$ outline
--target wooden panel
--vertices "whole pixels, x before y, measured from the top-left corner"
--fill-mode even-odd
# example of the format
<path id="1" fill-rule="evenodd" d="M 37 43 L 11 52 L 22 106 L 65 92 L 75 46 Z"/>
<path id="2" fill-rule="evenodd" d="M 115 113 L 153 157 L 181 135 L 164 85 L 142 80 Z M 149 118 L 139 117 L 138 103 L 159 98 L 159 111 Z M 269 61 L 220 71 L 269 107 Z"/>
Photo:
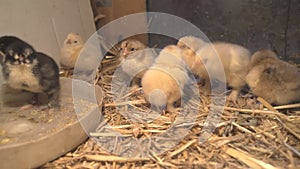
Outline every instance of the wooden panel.
<path id="1" fill-rule="evenodd" d="M 209 0 L 184 0 L 165 0 L 161 1 L 153 0 L 147 0 L 147 3 L 149 12 L 162 12 L 172 14 L 183 18 L 189 21 L 198 27 L 213 41 L 224 41 L 241 44 L 247 47 L 253 52 L 262 48 L 269 48 L 275 51 L 284 59 L 289 60 L 291 55 L 295 57 L 294 61 L 300 64 L 300 39 L 299 41 L 300 29 L 299 14 L 300 4 L 300 0 L 290 0 L 286 1 L 274 0 L 266 0 L 256 1 L 252 0 L 248 1 L 234 0 Z M 158 44 L 162 47 L 169 43 L 173 43 L 175 41 L 165 40 L 159 36 L 155 35 L 150 35 L 150 44 Z"/>
<path id="2" fill-rule="evenodd" d="M 98 29 L 112 21 L 121 17 L 135 13 L 146 12 L 146 0 L 92 0 L 92 4 L 95 16 L 99 16 L 99 14 L 101 14 L 105 16 L 104 18 L 99 20 L 96 25 Z M 124 37 L 123 36 L 127 30 L 125 29 L 118 34 L 112 33 L 107 36 L 114 37 L 118 37 L 119 39 L 123 39 Z M 135 38 L 142 41 L 147 44 L 148 37 L 147 34 L 141 34 L 143 35 L 138 35 L 133 38 Z M 145 31 L 148 29 L 146 27 L 147 23 L 147 19 L 146 17 L 141 21 L 137 21 L 138 25 L 134 26 L 144 27 Z"/>

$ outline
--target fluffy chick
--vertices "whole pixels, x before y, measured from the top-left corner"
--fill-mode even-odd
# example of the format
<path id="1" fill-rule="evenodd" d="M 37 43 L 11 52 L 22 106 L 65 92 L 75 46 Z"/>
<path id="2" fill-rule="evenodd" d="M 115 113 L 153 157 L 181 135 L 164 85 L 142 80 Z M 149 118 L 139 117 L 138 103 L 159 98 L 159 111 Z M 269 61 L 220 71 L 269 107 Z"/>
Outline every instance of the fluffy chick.
<path id="1" fill-rule="evenodd" d="M 267 101 L 272 104 L 279 105 L 287 104 L 293 102 L 300 101 L 300 73 L 299 69 L 292 65 L 286 62 L 279 59 L 275 53 L 269 50 L 262 50 L 254 53 L 251 59 L 250 65 L 251 69 L 246 77 L 246 81 L 248 85 L 254 94 L 263 98 Z"/>
<path id="2" fill-rule="evenodd" d="M 61 49 L 61 53 L 60 62 L 61 66 L 68 69 L 72 69 L 74 68 L 78 57 L 84 45 L 84 42 L 79 34 L 73 33 L 69 33 L 67 36 L 67 37 L 64 42 L 63 46 Z"/>
<path id="3" fill-rule="evenodd" d="M 130 77 L 134 77 L 132 80 L 131 85 L 131 89 L 129 90 L 133 90 L 141 86 L 140 83 L 141 79 L 143 76 L 145 72 L 152 64 L 154 60 L 154 56 L 156 55 L 154 51 L 148 48 L 141 42 L 137 40 L 131 39 L 125 41 L 121 43 L 121 55 L 122 61 L 121 66 L 123 71 Z"/>
<path id="4" fill-rule="evenodd" d="M 177 47 L 178 46 L 183 49 L 184 49 L 186 48 L 191 49 L 195 52 L 196 52 L 202 47 L 207 44 L 206 42 L 199 38 L 192 36 L 187 36 L 180 38 L 177 43 Z"/>
<path id="5" fill-rule="evenodd" d="M 146 47 L 143 43 L 138 40 L 133 39 L 130 39 L 123 41 L 121 44 L 120 52 L 121 58 L 125 59 L 125 58 L 129 56 L 129 54 L 131 54 L 139 50 L 145 49 Z"/>
<path id="6" fill-rule="evenodd" d="M 184 61 L 182 59 L 182 49 L 174 45 L 169 45 L 163 49 L 155 60 L 154 64 L 150 68 L 144 75 L 142 79 L 142 87 L 144 94 L 146 100 L 156 109 L 161 110 L 166 107 L 169 112 L 173 112 L 177 110 L 174 106 L 174 103 L 180 99 L 182 91 L 187 82 L 189 78 L 187 72 Z"/>
<path id="7" fill-rule="evenodd" d="M 42 53 L 36 52 L 31 45 L 15 37 L 12 37 L 8 39 L 14 39 L 13 41 L 9 41 L 3 49 L 4 50 L 3 69 L 2 67 L 3 76 L 9 86 L 14 89 L 25 90 L 30 92 L 35 93 L 36 99 L 38 93 L 47 93 L 49 100 L 49 107 L 58 106 L 59 91 L 60 87 L 59 80 L 59 69 L 57 65 L 54 60 L 50 57 Z"/>
<path id="8" fill-rule="evenodd" d="M 215 79 L 220 81 L 225 82 L 231 87 L 232 87 L 232 91 L 229 97 L 230 100 L 236 101 L 241 89 L 245 86 L 246 82 L 245 83 L 245 78 L 248 72 L 248 65 L 250 61 L 250 52 L 245 48 L 241 46 L 235 44 L 218 42 L 211 44 L 207 44 L 198 50 L 196 54 L 191 53 L 187 60 L 187 64 L 190 66 L 191 72 L 200 77 L 204 80 L 205 85 L 204 86 L 204 91 L 209 93 L 211 84 L 210 83 L 210 79 Z M 218 62 L 223 65 L 224 71 L 218 66 Z M 223 76 L 225 72 L 225 80 Z"/>

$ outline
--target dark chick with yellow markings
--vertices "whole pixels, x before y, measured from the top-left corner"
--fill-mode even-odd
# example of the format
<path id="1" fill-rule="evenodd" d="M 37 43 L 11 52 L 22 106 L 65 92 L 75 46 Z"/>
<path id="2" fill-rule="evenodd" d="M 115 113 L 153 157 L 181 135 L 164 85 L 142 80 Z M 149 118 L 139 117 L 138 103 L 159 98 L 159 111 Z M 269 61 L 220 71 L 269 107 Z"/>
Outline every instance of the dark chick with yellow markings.
<path id="1" fill-rule="evenodd" d="M 48 106 L 50 107 L 59 105 L 58 98 L 59 100 L 59 91 L 60 87 L 59 78 L 59 70 L 58 66 L 53 59 L 45 54 L 35 51 L 33 47 L 24 41 L 16 37 L 10 36 L 5 36 L 0 38 L 1 51 L 3 58 L 2 68 L 4 78 L 9 86 L 14 89 L 23 90 L 31 92 L 35 94 L 36 98 L 39 93 L 46 93 L 49 99 L 49 103 Z"/>

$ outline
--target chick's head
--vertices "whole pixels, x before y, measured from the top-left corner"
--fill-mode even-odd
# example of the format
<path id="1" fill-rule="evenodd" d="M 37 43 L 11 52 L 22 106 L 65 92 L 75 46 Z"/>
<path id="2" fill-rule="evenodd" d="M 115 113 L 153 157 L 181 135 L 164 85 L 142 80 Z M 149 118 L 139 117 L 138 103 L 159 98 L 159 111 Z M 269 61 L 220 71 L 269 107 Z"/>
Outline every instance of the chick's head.
<path id="1" fill-rule="evenodd" d="M 82 39 L 79 34 L 73 33 L 69 33 L 67 37 L 64 42 L 64 46 L 66 47 L 73 48 L 80 48 L 82 47 L 84 43 Z"/>
<path id="2" fill-rule="evenodd" d="M 34 49 L 30 46 L 25 44 L 22 44 L 17 42 L 11 45 L 6 49 L 4 62 L 6 63 L 10 63 L 12 65 L 28 65 L 33 63 L 36 58 Z"/>
<path id="3" fill-rule="evenodd" d="M 121 56 L 122 58 L 126 58 L 129 55 L 139 50 L 145 49 L 146 47 L 143 43 L 137 40 L 131 39 L 130 40 L 126 40 L 121 43 L 121 49 L 120 47 Z"/>

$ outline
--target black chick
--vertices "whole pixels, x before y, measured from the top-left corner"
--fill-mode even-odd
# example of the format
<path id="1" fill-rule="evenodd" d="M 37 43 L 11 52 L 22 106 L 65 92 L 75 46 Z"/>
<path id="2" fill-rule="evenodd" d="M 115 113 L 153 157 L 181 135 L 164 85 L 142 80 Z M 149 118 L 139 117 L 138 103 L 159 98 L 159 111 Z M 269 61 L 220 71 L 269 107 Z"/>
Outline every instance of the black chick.
<path id="1" fill-rule="evenodd" d="M 32 46 L 16 37 L 1 37 L 0 40 L 1 51 L 4 51 L 3 68 L 2 68 L 4 78 L 9 86 L 16 89 L 25 90 L 34 93 L 37 99 L 38 93 L 47 93 L 49 100 L 48 107 L 59 106 L 59 91 L 60 87 L 59 78 L 59 67 L 52 58 L 42 53 L 35 51 Z"/>

